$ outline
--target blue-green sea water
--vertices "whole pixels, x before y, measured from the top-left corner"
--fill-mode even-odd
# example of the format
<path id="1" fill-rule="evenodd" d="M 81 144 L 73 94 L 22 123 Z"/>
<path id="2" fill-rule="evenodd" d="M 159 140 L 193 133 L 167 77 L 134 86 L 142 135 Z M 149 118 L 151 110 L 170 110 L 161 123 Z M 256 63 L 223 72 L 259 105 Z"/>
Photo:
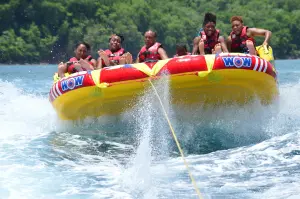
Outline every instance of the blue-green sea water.
<path id="1" fill-rule="evenodd" d="M 48 93 L 52 84 L 52 77 L 57 68 L 53 65 L 0 65 L 0 199 L 73 199 L 124 198 L 133 199 L 198 198 L 162 113 L 154 96 L 149 93 L 142 97 L 135 108 L 117 117 L 105 117 L 73 123 L 60 121 L 48 99 Z M 281 60 L 276 62 L 280 95 L 279 100 L 266 107 L 256 102 L 244 107 L 233 106 L 210 110 L 198 109 L 182 110 L 169 104 L 168 81 L 158 88 L 190 167 L 190 169 L 203 198 L 208 199 L 272 198 L 293 199 L 300 198 L 300 60 Z"/>

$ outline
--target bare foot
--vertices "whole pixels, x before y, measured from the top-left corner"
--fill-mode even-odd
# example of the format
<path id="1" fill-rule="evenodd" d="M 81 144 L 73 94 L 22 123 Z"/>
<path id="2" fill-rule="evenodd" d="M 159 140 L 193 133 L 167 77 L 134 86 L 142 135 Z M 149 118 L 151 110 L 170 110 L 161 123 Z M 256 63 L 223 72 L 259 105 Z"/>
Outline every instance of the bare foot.
<path id="1" fill-rule="evenodd" d="M 128 52 L 124 55 L 126 55 L 126 64 L 132 64 L 132 55 Z"/>
<path id="2" fill-rule="evenodd" d="M 218 45 L 217 43 L 212 51 L 212 54 L 220 54 L 222 51 L 221 45 L 219 42 Z"/>
<path id="3" fill-rule="evenodd" d="M 124 65 L 126 62 L 126 58 L 123 54 L 120 58 L 119 64 L 122 65 Z"/>

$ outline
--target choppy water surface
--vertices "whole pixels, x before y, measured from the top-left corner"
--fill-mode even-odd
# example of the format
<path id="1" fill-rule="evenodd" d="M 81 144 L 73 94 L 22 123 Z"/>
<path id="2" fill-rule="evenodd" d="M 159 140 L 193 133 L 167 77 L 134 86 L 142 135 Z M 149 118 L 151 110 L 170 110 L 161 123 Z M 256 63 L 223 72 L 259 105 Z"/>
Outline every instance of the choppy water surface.
<path id="1" fill-rule="evenodd" d="M 151 90 L 141 98 L 135 109 L 117 117 L 106 117 L 74 123 L 59 121 L 48 99 L 48 93 L 56 67 L 50 66 L 0 66 L 0 176 L 0 198 L 40 198 L 65 198 L 69 199 L 86 198 L 197 198 L 196 194 L 157 100 Z M 159 93 L 164 93 L 161 97 L 170 117 L 176 133 L 185 153 L 191 172 L 194 176 L 203 198 L 217 199 L 226 198 L 285 198 L 293 199 L 300 198 L 300 150 L 299 146 L 300 138 L 300 60 L 283 60 L 275 62 L 279 75 L 280 100 L 266 108 L 257 102 L 244 107 L 231 106 L 220 109 L 202 110 L 201 109 L 181 110 L 168 104 L 169 99 L 167 79 L 157 87 Z"/>

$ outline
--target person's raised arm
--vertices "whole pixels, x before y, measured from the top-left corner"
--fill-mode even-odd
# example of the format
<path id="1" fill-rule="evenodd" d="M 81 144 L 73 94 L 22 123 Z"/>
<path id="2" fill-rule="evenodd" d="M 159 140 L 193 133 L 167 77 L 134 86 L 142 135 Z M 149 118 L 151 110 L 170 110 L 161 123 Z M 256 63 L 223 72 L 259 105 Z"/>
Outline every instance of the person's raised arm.
<path id="1" fill-rule="evenodd" d="M 265 29 L 255 28 L 248 28 L 247 33 L 247 35 L 251 37 L 260 36 L 264 36 L 265 38 L 264 43 L 263 41 L 263 45 L 269 46 L 268 45 L 269 41 L 271 37 L 272 33 L 271 31 Z"/>

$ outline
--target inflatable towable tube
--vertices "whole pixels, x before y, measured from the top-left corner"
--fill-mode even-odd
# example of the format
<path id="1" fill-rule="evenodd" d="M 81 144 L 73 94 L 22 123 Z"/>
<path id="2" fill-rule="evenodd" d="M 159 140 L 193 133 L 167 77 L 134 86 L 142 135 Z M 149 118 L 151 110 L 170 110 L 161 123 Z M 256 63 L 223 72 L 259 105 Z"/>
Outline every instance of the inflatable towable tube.
<path id="1" fill-rule="evenodd" d="M 168 71 L 171 99 L 171 103 L 187 106 L 196 105 L 211 105 L 216 106 L 231 103 L 245 104 L 255 98 L 259 99 L 262 104 L 270 104 L 278 95 L 278 90 L 276 78 L 276 71 L 271 62 L 256 56 L 239 53 L 222 53 L 218 55 L 189 55 L 163 60 L 153 63 L 142 63 L 121 65 L 104 68 L 100 70 L 77 72 L 61 79 L 56 78 L 54 83 L 49 93 L 49 99 L 60 118 L 64 120 L 73 120 L 82 119 L 89 116 L 96 117 L 103 115 L 114 115 L 119 114 L 131 108 L 140 95 L 142 95 L 149 86 L 148 78 L 156 79 L 166 75 L 166 70 Z"/>

